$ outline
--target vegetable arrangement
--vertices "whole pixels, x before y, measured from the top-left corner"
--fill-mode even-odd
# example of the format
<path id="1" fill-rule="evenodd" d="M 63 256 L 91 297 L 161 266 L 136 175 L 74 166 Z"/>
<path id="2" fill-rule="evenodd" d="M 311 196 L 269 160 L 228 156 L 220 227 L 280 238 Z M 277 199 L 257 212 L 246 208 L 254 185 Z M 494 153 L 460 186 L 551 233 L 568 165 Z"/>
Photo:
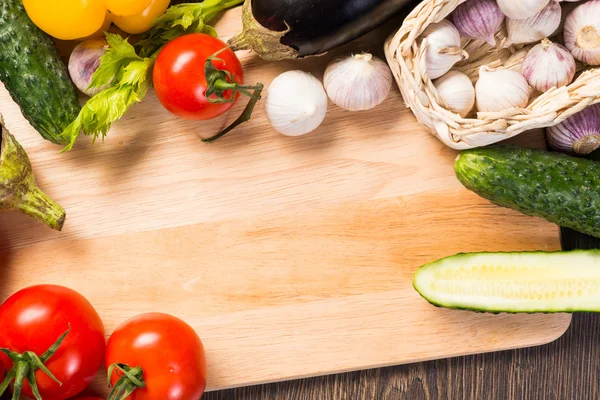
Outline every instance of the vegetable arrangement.
<path id="1" fill-rule="evenodd" d="M 418 42 L 424 49 L 427 78 L 432 79 L 437 98 L 445 109 L 471 121 L 471 127 L 484 120 L 498 120 L 520 112 L 526 122 L 531 103 L 545 104 L 538 95 L 569 86 L 579 74 L 585 75 L 591 67 L 600 65 L 600 27 L 594 16 L 600 12 L 600 0 L 563 3 L 553 0 L 468 0 L 456 7 L 449 19 L 427 26 Z M 600 238 L 600 180 L 600 167 L 597 161 L 574 157 L 593 153 L 600 148 L 600 105 L 590 105 L 585 98 L 576 114 L 569 113 L 547 131 L 549 145 L 563 154 L 506 146 L 496 146 L 462 151 L 455 163 L 456 176 L 465 187 L 491 202 Z M 600 252 L 538 253 L 461 254 L 422 267 L 415 275 L 414 288 L 432 304 L 445 307 L 488 312 L 562 312 L 599 311 L 600 294 L 592 284 L 599 276 Z M 497 51 L 499 60 L 487 56 L 475 45 L 484 46 L 506 47 L 507 52 Z M 476 69 L 468 64 L 469 52 L 475 52 L 478 59 L 490 61 Z M 548 106 L 548 115 L 554 111 Z"/>
<path id="2" fill-rule="evenodd" d="M 77 117 L 60 135 L 68 144 L 65 149 L 70 150 L 81 133 L 97 137 L 106 135 L 112 123 L 119 119 L 135 104 L 142 101 L 152 83 L 152 70 L 162 48 L 172 40 L 191 33 L 203 33 L 216 36 L 214 29 L 206 24 L 222 11 L 238 4 L 242 0 L 207 0 L 201 3 L 183 4 L 170 7 L 164 14 L 155 20 L 151 29 L 142 35 L 140 39 L 135 45 L 115 34 L 106 34 L 109 47 L 105 54 L 101 56 L 100 65 L 93 74 L 88 90 L 110 85 L 110 87 L 94 95 L 85 105 Z M 222 101 L 215 98 L 215 102 Z"/>
<path id="3" fill-rule="evenodd" d="M 13 400 L 19 400 L 21 393 L 37 400 L 48 399 L 66 399 L 79 395 L 92 381 L 94 376 L 104 363 L 106 367 L 108 382 L 112 389 L 109 399 L 129 400 L 197 400 L 201 398 L 206 386 L 207 367 L 203 344 L 194 330 L 182 320 L 167 314 L 145 314 L 132 318 L 116 329 L 106 344 L 103 323 L 93 306 L 79 293 L 68 288 L 54 285 L 40 285 L 26 288 L 14 294 L 0 306 L 0 317 L 3 323 L 0 333 L 0 365 L 9 369 L 0 385 L 0 396 L 12 386 Z M 78 397 L 77 400 L 97 400 L 97 397 Z"/>
<path id="4" fill-rule="evenodd" d="M 225 44 L 208 24 L 222 11 L 240 4 L 243 0 L 215 0 L 171 6 L 168 0 L 107 0 L 73 1 L 9 0 L 0 10 L 0 18 L 19 22 L 6 25 L 0 39 L 0 78 L 35 129 L 46 139 L 71 149 L 81 134 L 104 138 L 112 125 L 153 88 L 162 106 L 175 115 L 190 120 L 209 120 L 227 113 L 243 95 L 250 99 L 242 115 L 226 129 L 203 141 L 213 142 L 248 120 L 263 93 L 263 84 L 248 85 L 235 50 L 251 48 L 267 61 L 319 55 L 364 33 L 397 14 L 409 0 L 327 2 L 304 1 L 246 0 L 244 7 L 244 32 Z M 0 365 L 7 370 L 0 394 L 12 387 L 14 400 L 23 393 L 32 398 L 63 399 L 81 394 L 104 361 L 111 389 L 109 400 L 198 400 L 206 390 L 207 368 L 203 344 L 191 326 L 165 313 L 136 316 L 116 329 L 105 346 L 103 323 L 89 302 L 78 293 L 62 287 L 45 285 L 28 288 L 12 296 L 0 308 Z M 455 9 L 450 18 L 429 25 L 417 41 L 425 49 L 422 60 L 431 88 L 447 111 L 466 118 L 475 114 L 493 116 L 511 109 L 525 110 L 539 92 L 549 92 L 570 85 L 582 69 L 600 64 L 600 24 L 592 17 L 599 14 L 600 0 L 565 6 L 554 0 L 466 0 Z M 555 312 L 600 311 L 600 293 L 594 284 L 600 277 L 599 252 L 553 253 L 462 254 L 421 267 L 415 276 L 414 288 L 431 303 L 446 307 L 491 312 Z M 488 147 L 462 152 L 455 164 L 456 176 L 465 187 L 496 204 L 600 237 L 600 168 L 596 162 L 564 155 L 511 147 Z M 393 74 L 385 62 L 367 52 L 334 59 L 325 69 L 323 83 L 311 74 L 298 70 L 286 71 L 269 84 L 264 103 L 265 116 L 275 130 L 287 136 L 300 136 L 315 131 L 327 117 L 328 100 L 347 111 L 366 111 L 378 106 L 390 95 Z M 0 210 L 19 210 L 60 231 L 66 212 L 36 187 L 27 154 L 2 125 L 0 163 Z M 568 154 L 586 155 L 600 149 L 600 105 L 592 105 L 548 130 L 548 139 L 553 148 Z M 482 65 L 474 72 L 462 67 L 469 56 L 464 39 L 510 49 L 511 55 L 501 64 Z M 72 53 L 66 69 L 50 39 L 44 32 L 60 39 L 85 39 Z M 112 22 L 132 37 L 105 32 Z M 90 97 L 82 108 L 78 103 L 76 88 Z M 500 42 L 498 32 L 504 28 L 508 34 Z"/>

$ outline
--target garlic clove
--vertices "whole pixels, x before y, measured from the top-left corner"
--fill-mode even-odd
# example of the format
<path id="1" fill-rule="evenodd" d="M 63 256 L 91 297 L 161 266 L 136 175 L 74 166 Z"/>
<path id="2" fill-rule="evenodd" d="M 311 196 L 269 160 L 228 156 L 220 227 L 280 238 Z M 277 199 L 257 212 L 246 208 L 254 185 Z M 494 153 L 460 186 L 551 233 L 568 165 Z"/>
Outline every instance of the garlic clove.
<path id="1" fill-rule="evenodd" d="M 506 47 L 519 44 L 523 44 L 536 42 L 550 36 L 559 28 L 561 21 L 562 10 L 560 6 L 556 1 L 553 0 L 539 12 L 533 16 L 525 19 L 519 19 L 507 18 L 507 27 L 508 35 L 506 43 L 503 44 Z"/>
<path id="2" fill-rule="evenodd" d="M 451 71 L 434 82 L 439 98 L 443 106 L 454 113 L 459 114 L 462 118 L 466 117 L 473 108 L 475 101 L 475 90 L 473 84 L 466 74 L 457 71 Z"/>
<path id="3" fill-rule="evenodd" d="M 452 14 L 452 19 L 461 36 L 477 40 L 484 40 L 492 46 L 496 45 L 495 35 L 504 21 L 505 17 L 495 0 L 467 0 L 456 8 Z"/>
<path id="4" fill-rule="evenodd" d="M 544 39 L 541 43 L 533 47 L 528 53 L 523 62 L 522 73 L 532 87 L 540 92 L 544 92 L 552 88 L 557 88 L 565 86 L 569 84 L 573 81 L 576 71 L 576 64 L 574 59 L 570 52 L 564 47 L 558 44 L 552 43 L 549 39 Z"/>
<path id="5" fill-rule="evenodd" d="M 533 16 L 539 12 L 548 5 L 551 0 L 498 0 L 497 2 L 500 9 L 507 17 L 515 19 L 525 19 Z"/>
<path id="6" fill-rule="evenodd" d="M 530 93 L 530 88 L 525 78 L 519 73 L 515 71 L 507 69 L 491 69 L 483 65 L 480 69 L 479 78 L 475 87 L 477 108 L 479 112 L 498 112 L 513 108 L 524 108 L 528 105 Z"/>
<path id="7" fill-rule="evenodd" d="M 461 48 L 461 40 L 459 32 L 453 24 L 445 19 L 437 23 L 430 24 L 423 33 L 422 40 L 426 40 L 427 44 L 426 53 L 427 75 L 431 80 L 439 78 L 445 74 L 457 63 L 468 58 L 468 54 Z"/>
<path id="8" fill-rule="evenodd" d="M 565 45 L 576 59 L 590 65 L 600 65 L 600 0 L 593 0 L 577 6 L 569 15 L 565 21 L 564 30 L 564 39 Z"/>
<path id="9" fill-rule="evenodd" d="M 327 112 L 328 97 L 321 82 L 311 74 L 303 71 L 294 70 L 285 72 L 274 79 L 268 90 L 264 104 L 265 111 L 267 118 L 274 129 L 284 135 L 289 136 L 299 136 L 312 132 L 322 124 Z"/>
<path id="10" fill-rule="evenodd" d="M 552 148 L 558 151 L 570 154 L 588 155 L 600 148 L 600 103 L 589 107 L 578 113 L 577 113 L 555 126 L 548 128 L 547 133 L 549 143 Z"/>
<path id="11" fill-rule="evenodd" d="M 324 77 L 324 86 L 329 97 L 338 107 L 351 111 L 359 111 L 370 110 L 383 102 L 388 96 L 392 87 L 393 79 L 390 69 L 384 61 L 367 53 L 363 53 L 337 59 L 328 65 Z"/>

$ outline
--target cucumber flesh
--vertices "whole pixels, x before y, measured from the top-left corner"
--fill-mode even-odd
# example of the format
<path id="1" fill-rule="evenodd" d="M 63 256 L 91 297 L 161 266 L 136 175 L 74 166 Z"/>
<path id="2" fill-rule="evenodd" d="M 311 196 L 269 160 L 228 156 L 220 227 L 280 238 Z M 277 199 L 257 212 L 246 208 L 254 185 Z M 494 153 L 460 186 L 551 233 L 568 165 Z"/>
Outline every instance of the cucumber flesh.
<path id="1" fill-rule="evenodd" d="M 460 254 L 425 265 L 416 272 L 413 284 L 418 293 L 432 304 L 441 307 L 495 313 L 523 313 L 600 312 L 600 250 L 579 251 L 547 253 L 541 252 L 517 253 L 482 253 Z"/>

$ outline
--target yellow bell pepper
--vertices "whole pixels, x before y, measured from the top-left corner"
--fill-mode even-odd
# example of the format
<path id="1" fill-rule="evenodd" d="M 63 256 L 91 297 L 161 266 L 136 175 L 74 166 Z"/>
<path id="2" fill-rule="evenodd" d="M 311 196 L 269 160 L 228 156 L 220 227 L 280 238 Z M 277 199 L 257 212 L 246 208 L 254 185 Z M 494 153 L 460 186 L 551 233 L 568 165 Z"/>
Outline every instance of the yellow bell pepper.
<path id="1" fill-rule="evenodd" d="M 170 0 L 152 0 L 145 10 L 138 14 L 127 16 L 112 15 L 112 20 L 118 28 L 130 34 L 139 34 L 148 31 L 151 27 L 154 20 L 164 14 L 170 4 Z"/>
<path id="2" fill-rule="evenodd" d="M 50 35 L 58 39 L 67 40 L 84 39 L 102 30 L 110 20 L 120 20 L 117 24 L 121 29 L 128 33 L 135 34 L 141 33 L 149 29 L 153 20 L 163 14 L 169 6 L 170 1 L 165 0 L 31 0 L 23 0 L 23 4 L 29 16 L 38 27 Z M 106 16 L 110 14 L 110 19 Z"/>

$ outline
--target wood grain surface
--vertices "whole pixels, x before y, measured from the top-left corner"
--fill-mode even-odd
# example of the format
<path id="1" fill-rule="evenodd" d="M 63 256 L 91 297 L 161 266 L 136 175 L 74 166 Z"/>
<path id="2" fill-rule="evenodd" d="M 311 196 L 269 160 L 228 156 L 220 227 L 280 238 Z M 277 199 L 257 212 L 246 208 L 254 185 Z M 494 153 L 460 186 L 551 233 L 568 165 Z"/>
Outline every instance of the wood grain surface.
<path id="1" fill-rule="evenodd" d="M 573 322 L 567 333 L 556 341 L 548 345 L 524 349 L 441 360 L 425 363 L 364 371 L 216 392 L 205 395 L 204 400 L 402 400 L 584 400 L 600 398 L 600 386 L 598 380 L 600 373 L 600 314 L 578 314 L 573 316 Z M 584 248 L 600 248 L 600 240 L 564 229 L 562 237 L 565 249 Z"/>
<path id="2" fill-rule="evenodd" d="M 83 139 L 71 153 L 59 154 L 60 149 L 40 140 L 3 89 L 0 93 L 0 105 L 9 128 L 28 151 L 41 186 L 68 210 L 67 222 L 63 233 L 52 232 L 18 213 L 0 215 L 0 250 L 2 266 L 1 300 L 20 288 L 37 283 L 58 283 L 80 291 L 96 306 L 110 332 L 120 323 L 139 312 L 160 311 L 175 314 L 190 323 L 204 339 L 210 366 L 209 388 L 216 389 L 536 345 L 553 341 L 569 327 L 570 315 L 494 316 L 436 309 L 421 299 L 411 286 L 412 274 L 420 264 L 462 251 L 553 250 L 560 248 L 556 226 L 493 206 L 464 189 L 453 176 L 454 153 L 420 128 L 409 111 L 404 109 L 397 89 L 376 111 L 352 114 L 331 106 L 326 123 L 312 135 L 293 139 L 275 134 L 260 108 L 252 121 L 213 145 L 202 144 L 197 136 L 210 135 L 226 123 L 225 119 L 204 124 L 179 120 L 162 109 L 153 93 L 114 127 L 105 143 L 90 144 L 89 138 Z M 264 63 L 252 54 L 242 53 L 248 81 L 270 82 L 279 72 L 300 67 L 320 77 L 325 66 L 336 54 L 298 62 Z M 341 50 L 340 54 L 380 48 L 387 32 L 383 29 Z M 218 28 L 225 38 L 239 30 L 239 9 L 222 18 Z M 542 146 L 540 131 L 520 136 L 521 145 Z M 95 389 L 105 389 L 100 376 Z"/>

